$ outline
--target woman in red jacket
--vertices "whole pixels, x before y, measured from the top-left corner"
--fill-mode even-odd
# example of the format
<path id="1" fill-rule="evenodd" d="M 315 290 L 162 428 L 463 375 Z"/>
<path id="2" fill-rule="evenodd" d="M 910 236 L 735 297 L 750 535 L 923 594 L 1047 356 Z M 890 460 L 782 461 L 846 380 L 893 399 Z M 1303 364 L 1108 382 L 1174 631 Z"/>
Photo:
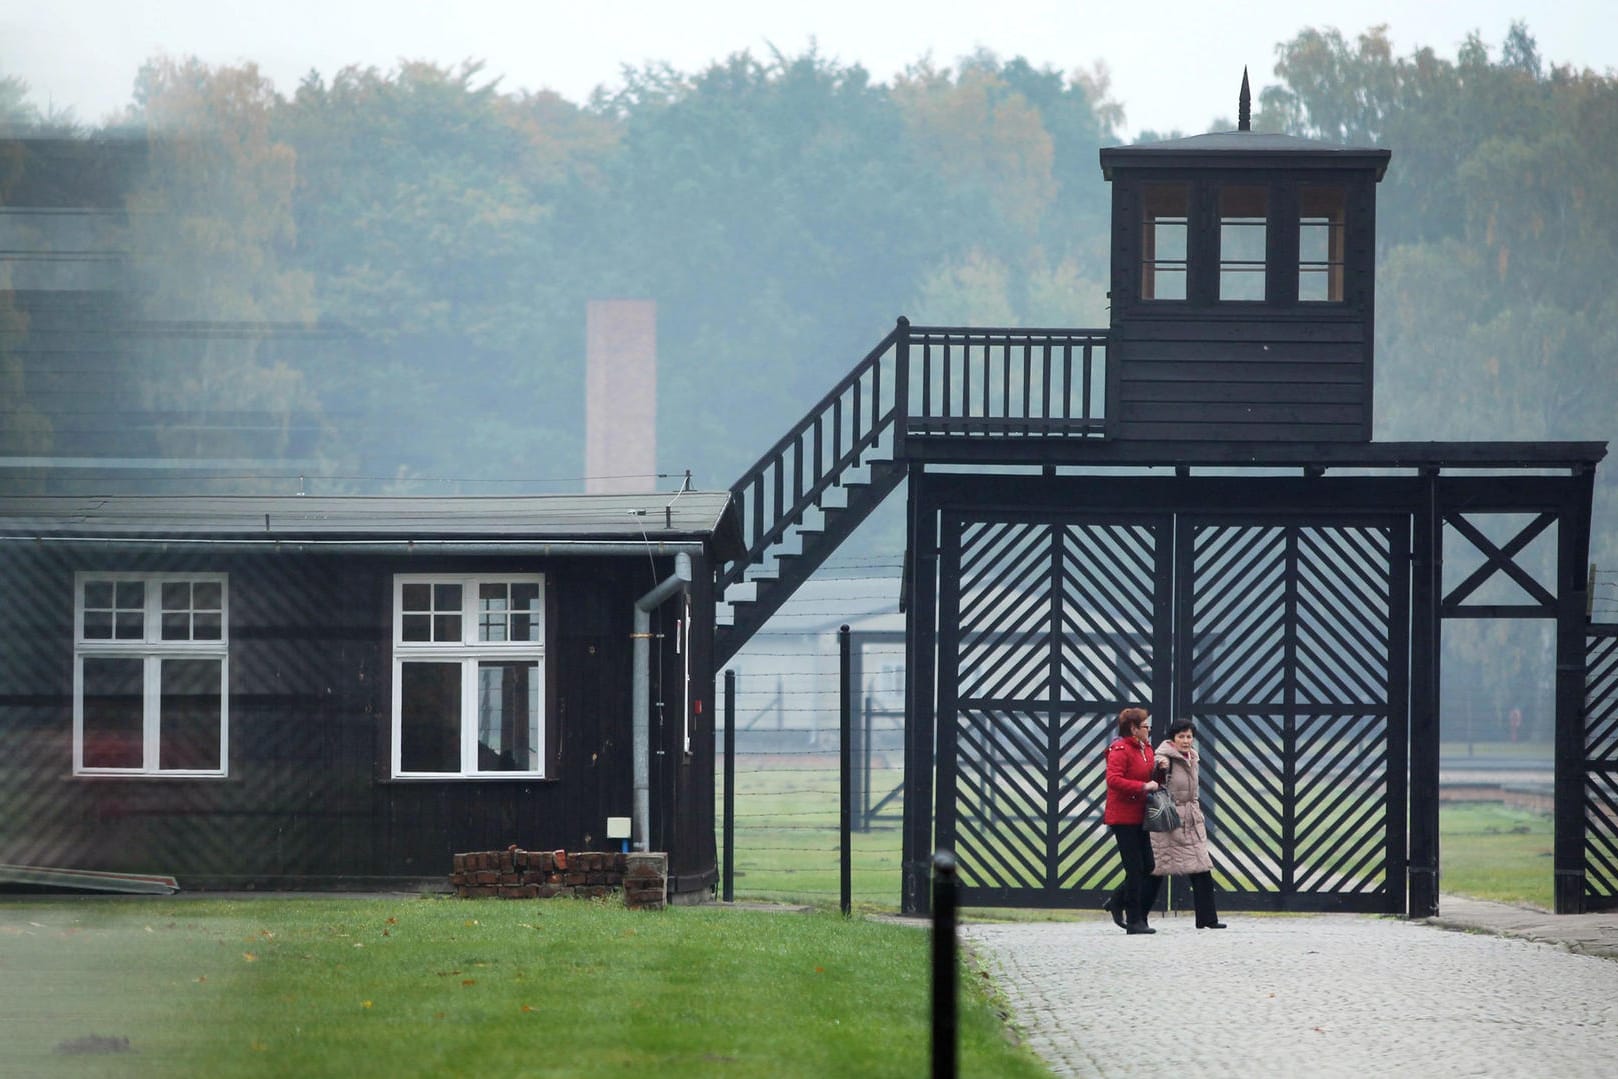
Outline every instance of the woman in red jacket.
<path id="1" fill-rule="evenodd" d="M 1155 933 L 1146 920 L 1157 899 L 1159 879 L 1153 875 L 1154 861 L 1149 835 L 1142 827 L 1147 794 L 1160 786 L 1154 778 L 1154 755 L 1150 742 L 1150 716 L 1144 708 L 1131 707 L 1121 710 L 1117 724 L 1118 738 L 1109 746 L 1106 756 L 1106 798 L 1104 821 L 1112 833 L 1126 875 L 1123 882 L 1103 904 L 1116 923 L 1131 935 Z"/>

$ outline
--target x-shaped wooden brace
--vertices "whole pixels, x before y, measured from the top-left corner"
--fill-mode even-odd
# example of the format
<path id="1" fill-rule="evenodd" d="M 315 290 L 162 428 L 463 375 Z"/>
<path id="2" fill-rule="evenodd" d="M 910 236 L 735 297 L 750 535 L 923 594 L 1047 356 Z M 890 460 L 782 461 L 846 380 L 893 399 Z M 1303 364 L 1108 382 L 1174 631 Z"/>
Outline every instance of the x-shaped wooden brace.
<path id="1" fill-rule="evenodd" d="M 1539 609 L 1547 614 L 1555 614 L 1556 598 L 1529 573 L 1514 562 L 1513 558 L 1557 520 L 1556 514 L 1546 512 L 1541 514 L 1519 531 L 1517 535 L 1502 547 L 1497 546 L 1460 513 L 1445 514 L 1445 521 L 1452 526 L 1485 556 L 1485 562 L 1446 596 L 1441 604 L 1445 613 L 1461 611 L 1463 601 L 1498 571 L 1503 571 L 1520 585 L 1538 604 Z"/>

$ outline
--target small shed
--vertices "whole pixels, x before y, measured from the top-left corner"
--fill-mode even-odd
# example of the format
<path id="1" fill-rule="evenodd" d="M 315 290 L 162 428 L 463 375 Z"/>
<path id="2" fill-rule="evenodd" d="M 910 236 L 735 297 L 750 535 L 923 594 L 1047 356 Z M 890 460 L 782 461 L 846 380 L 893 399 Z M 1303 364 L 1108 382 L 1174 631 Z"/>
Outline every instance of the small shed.
<path id="1" fill-rule="evenodd" d="M 0 501 L 0 863 L 170 875 L 190 889 L 400 887 L 447 880 L 453 852 L 504 848 L 618 850 L 608 818 L 631 819 L 634 847 L 668 852 L 671 896 L 702 894 L 716 879 L 713 809 L 713 567 L 740 552 L 740 524 L 728 492 L 510 497 L 25 497 Z"/>

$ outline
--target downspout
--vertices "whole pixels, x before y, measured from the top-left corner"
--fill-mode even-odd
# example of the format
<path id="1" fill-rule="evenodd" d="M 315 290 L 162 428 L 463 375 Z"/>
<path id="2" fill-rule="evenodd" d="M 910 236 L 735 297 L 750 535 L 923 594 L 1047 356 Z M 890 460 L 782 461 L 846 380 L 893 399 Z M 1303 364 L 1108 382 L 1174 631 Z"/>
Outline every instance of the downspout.
<path id="1" fill-rule="evenodd" d="M 675 555 L 675 572 L 635 602 L 632 665 L 633 837 L 636 850 L 649 851 L 649 742 L 650 681 L 649 665 L 650 613 L 692 580 L 692 564 L 690 555 L 682 551 Z"/>

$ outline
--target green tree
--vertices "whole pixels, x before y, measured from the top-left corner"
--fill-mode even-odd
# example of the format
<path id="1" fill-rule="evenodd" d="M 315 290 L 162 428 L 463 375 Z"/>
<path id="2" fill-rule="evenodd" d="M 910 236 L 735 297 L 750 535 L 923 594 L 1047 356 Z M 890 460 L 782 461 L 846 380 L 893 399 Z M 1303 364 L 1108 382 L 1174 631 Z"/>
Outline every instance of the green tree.
<path id="1" fill-rule="evenodd" d="M 315 281 L 321 316 L 348 334 L 319 383 L 329 408 L 352 417 L 343 434 L 372 474 L 382 471 L 508 479 L 579 475 L 581 457 L 583 286 L 557 234 L 577 226 L 557 211 L 563 191 L 601 186 L 601 157 L 615 142 L 613 126 L 549 94 L 503 97 L 473 62 L 453 69 L 414 62 L 388 74 L 374 69 L 346 68 L 327 85 L 317 77 L 307 78 L 278 119 L 277 129 L 299 151 L 298 260 Z"/>
<path id="2" fill-rule="evenodd" d="M 177 457 L 274 460 L 289 454 L 318 422 L 318 408 L 295 361 L 277 347 L 278 339 L 313 321 L 311 277 L 287 263 L 295 237 L 292 211 L 296 158 L 291 148 L 273 138 L 269 123 L 280 98 L 255 66 L 212 68 L 195 60 L 151 60 L 140 70 L 129 121 L 144 130 L 149 144 L 145 177 L 130 196 L 132 276 L 137 285 L 139 359 L 130 388 L 154 423 L 159 450 Z"/>

